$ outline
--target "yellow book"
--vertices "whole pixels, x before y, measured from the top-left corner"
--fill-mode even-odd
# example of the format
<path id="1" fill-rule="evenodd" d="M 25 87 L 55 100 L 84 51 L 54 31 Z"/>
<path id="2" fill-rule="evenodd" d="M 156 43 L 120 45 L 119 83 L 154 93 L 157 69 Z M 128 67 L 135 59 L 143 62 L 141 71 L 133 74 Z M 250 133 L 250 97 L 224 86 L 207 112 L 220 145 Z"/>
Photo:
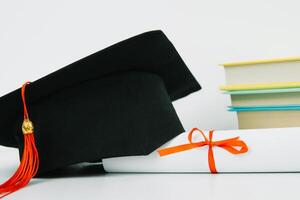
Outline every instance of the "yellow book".
<path id="1" fill-rule="evenodd" d="M 232 62 L 221 64 L 219 65 L 226 67 L 244 66 L 248 65 L 265 64 L 277 63 L 288 62 L 295 62 L 300 61 L 300 57 L 289 57 L 287 58 L 282 58 L 268 59 L 260 60 L 248 61 Z"/>
<path id="2" fill-rule="evenodd" d="M 248 61 L 242 62 L 237 62 L 227 63 L 223 64 L 225 71 L 226 79 L 226 83 L 233 89 L 237 87 L 239 88 L 242 83 L 242 89 L 245 89 L 249 87 L 252 88 L 255 86 L 248 86 L 248 84 L 260 84 L 254 87 L 261 88 L 281 88 L 281 86 L 277 83 L 281 84 L 287 82 L 293 82 L 283 86 L 284 88 L 295 87 L 295 82 L 300 82 L 300 57 L 294 57 L 292 58 L 284 58 L 265 60 Z M 260 83 L 275 83 L 272 85 L 266 85 Z M 231 85 L 239 85 L 233 87 Z"/>
<path id="3" fill-rule="evenodd" d="M 226 91 L 246 90 L 254 90 L 271 89 L 276 89 L 293 88 L 299 88 L 300 86 L 300 82 L 276 82 L 274 83 L 253 84 L 243 84 L 229 85 L 221 86 L 220 89 Z"/>

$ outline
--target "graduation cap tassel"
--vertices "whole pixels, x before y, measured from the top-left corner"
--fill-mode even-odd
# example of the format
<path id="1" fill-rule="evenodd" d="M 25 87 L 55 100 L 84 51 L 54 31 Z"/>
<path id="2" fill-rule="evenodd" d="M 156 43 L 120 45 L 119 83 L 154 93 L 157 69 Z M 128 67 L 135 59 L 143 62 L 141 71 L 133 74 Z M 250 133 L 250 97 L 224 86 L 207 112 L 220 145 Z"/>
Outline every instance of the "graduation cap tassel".
<path id="1" fill-rule="evenodd" d="M 34 133 L 34 128 L 32 123 L 29 118 L 25 97 L 25 93 L 26 87 L 30 82 L 26 82 L 22 87 L 21 93 L 24 110 L 24 119 L 22 127 L 24 138 L 24 148 L 22 158 L 19 166 L 17 170 L 13 176 L 8 180 L 4 183 L 0 185 L 0 199 L 26 186 L 30 181 L 36 174 L 38 170 L 39 166 L 39 158 L 37 149 L 35 144 Z"/>

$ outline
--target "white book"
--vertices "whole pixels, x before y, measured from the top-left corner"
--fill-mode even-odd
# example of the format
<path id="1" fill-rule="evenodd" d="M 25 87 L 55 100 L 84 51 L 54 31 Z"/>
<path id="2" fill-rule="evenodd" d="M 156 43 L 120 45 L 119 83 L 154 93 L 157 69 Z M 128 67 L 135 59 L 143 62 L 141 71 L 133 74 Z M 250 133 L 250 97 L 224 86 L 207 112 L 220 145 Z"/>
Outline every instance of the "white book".
<path id="1" fill-rule="evenodd" d="M 298 159 L 300 151 L 300 127 L 295 128 L 254 129 L 250 130 L 224 130 L 215 131 L 213 137 L 213 141 L 222 140 L 238 136 L 240 140 L 244 141 L 248 147 L 248 152 L 236 155 L 226 151 L 218 146 L 213 147 L 215 164 L 218 172 L 300 172 L 300 159 Z M 106 171 L 109 172 L 158 173 L 210 173 L 208 162 L 208 146 L 205 146 L 176 153 L 161 157 L 156 150 L 149 155 L 145 156 L 135 156 L 104 159 L 103 164 Z M 157 150 L 161 149 L 189 143 L 188 138 L 189 132 L 184 132 L 158 149 Z M 193 141 L 202 141 L 203 139 L 200 134 L 194 134 Z"/>

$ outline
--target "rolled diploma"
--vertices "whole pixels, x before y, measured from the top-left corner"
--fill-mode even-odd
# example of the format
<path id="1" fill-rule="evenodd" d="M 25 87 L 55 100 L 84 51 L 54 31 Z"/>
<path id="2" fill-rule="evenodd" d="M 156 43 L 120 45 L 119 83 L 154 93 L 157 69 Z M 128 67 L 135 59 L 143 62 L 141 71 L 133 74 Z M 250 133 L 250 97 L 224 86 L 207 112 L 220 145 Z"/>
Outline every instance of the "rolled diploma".
<path id="1" fill-rule="evenodd" d="M 238 136 L 246 143 L 249 149 L 247 153 L 235 155 L 230 153 L 219 147 L 215 146 L 213 148 L 215 161 L 218 172 L 300 172 L 300 128 L 277 128 L 275 129 L 263 129 L 241 130 L 237 130 L 215 131 L 213 137 L 213 141 L 222 140 Z M 208 146 L 197 148 L 160 157 L 157 150 L 146 156 L 133 156 L 104 159 L 103 162 L 104 169 L 108 172 L 127 172 L 146 173 L 150 172 L 159 173 L 192 173 L 210 172 L 208 164 Z M 158 149 L 166 148 L 188 143 L 188 136 L 189 132 L 184 132 Z M 205 140 L 200 134 L 195 133 L 193 137 L 193 142 Z M 207 138 L 209 133 L 205 132 Z"/>

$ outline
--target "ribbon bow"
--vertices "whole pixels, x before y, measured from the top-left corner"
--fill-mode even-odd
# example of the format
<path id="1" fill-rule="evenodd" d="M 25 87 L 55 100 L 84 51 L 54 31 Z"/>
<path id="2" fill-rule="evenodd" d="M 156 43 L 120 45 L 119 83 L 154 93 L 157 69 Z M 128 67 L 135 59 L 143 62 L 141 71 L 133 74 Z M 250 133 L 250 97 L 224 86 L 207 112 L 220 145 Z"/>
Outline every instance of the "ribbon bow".
<path id="1" fill-rule="evenodd" d="M 214 131 L 212 130 L 209 131 L 209 139 L 207 138 L 203 132 L 197 128 L 193 128 L 190 132 L 188 136 L 189 144 L 185 144 L 158 150 L 159 155 L 161 156 L 165 156 L 171 154 L 180 152 L 196 148 L 199 148 L 208 145 L 209 149 L 208 150 L 208 160 L 209 166 L 211 173 L 217 173 L 217 169 L 216 169 L 213 151 L 213 146 L 217 146 L 233 154 L 240 154 L 245 153 L 249 150 L 245 142 L 241 140 L 239 140 L 239 137 L 236 137 L 228 139 L 217 141 L 212 141 Z M 193 142 L 193 134 L 196 132 L 200 133 L 203 137 L 204 141 L 197 142 Z"/>

